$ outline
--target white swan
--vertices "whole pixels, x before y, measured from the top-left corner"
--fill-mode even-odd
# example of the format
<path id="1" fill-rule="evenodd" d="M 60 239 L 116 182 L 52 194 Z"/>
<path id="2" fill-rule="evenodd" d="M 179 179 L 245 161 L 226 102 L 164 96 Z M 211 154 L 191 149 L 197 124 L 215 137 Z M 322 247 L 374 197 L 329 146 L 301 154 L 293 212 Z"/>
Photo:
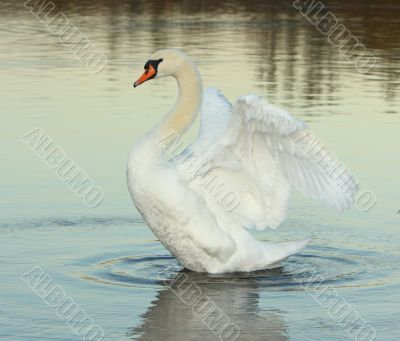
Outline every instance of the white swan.
<path id="1" fill-rule="evenodd" d="M 281 261 L 301 250 L 309 240 L 278 244 L 271 244 L 256 240 L 246 229 L 253 227 L 261 230 L 267 226 L 275 228 L 284 220 L 290 190 L 292 186 L 309 196 L 318 199 L 340 210 L 347 208 L 357 186 L 351 176 L 341 185 L 330 174 L 331 168 L 323 167 L 313 155 L 304 149 L 304 140 L 317 141 L 310 138 L 303 122 L 295 119 L 288 113 L 253 95 L 240 97 L 233 107 L 217 89 L 209 89 L 203 93 L 201 77 L 197 68 L 188 56 L 176 49 L 157 50 L 145 64 L 145 73 L 135 82 L 134 87 L 152 78 L 170 76 L 176 79 L 179 90 L 179 96 L 174 106 L 161 121 L 135 144 L 129 156 L 127 171 L 128 188 L 136 206 L 156 236 L 184 267 L 194 271 L 214 273 L 241 271 L 251 271 L 278 266 Z M 171 157 L 170 151 L 184 145 L 182 136 L 201 112 L 201 125 L 197 139 L 177 156 Z"/>

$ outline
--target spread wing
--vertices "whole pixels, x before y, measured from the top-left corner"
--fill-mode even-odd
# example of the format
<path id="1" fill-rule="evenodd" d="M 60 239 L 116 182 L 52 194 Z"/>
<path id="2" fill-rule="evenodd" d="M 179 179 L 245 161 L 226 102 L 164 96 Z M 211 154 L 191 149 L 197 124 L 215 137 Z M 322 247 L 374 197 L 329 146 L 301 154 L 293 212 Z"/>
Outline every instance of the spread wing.
<path id="1" fill-rule="evenodd" d="M 201 116 L 201 126 L 198 139 L 183 152 L 181 156 L 195 155 L 199 164 L 190 181 L 206 196 L 206 203 L 215 214 L 222 219 L 230 219 L 248 228 L 264 229 L 267 225 L 275 229 L 285 218 L 290 191 L 293 186 L 305 195 L 321 201 L 327 205 L 340 211 L 348 207 L 357 188 L 354 178 L 328 149 L 315 137 L 310 133 L 303 122 L 296 119 L 287 112 L 254 95 L 241 96 L 233 107 L 218 90 L 209 90 L 205 95 Z M 233 209 L 227 209 L 227 204 L 233 201 L 237 202 Z"/>

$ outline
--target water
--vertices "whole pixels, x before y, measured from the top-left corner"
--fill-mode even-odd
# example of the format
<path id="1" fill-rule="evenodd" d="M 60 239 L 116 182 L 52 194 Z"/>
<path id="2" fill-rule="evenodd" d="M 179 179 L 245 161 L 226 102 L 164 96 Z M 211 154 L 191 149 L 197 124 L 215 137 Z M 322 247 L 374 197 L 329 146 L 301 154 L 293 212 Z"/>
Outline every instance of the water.
<path id="1" fill-rule="evenodd" d="M 107 56 L 108 66 L 98 74 L 91 74 L 21 2 L 5 1 L 0 3 L 0 98 L 2 119 L 1 134 L 3 145 L 0 154 L 2 168 L 0 205 L 1 275 L 0 340 L 77 340 L 82 339 L 19 277 L 38 265 L 104 330 L 106 340 L 214 340 L 218 339 L 188 305 L 175 294 L 171 283 L 183 277 L 200 288 L 203 297 L 209 297 L 240 330 L 240 340 L 352 340 L 329 309 L 315 300 L 302 283 L 302 279 L 311 277 L 313 269 L 324 278 L 322 285 L 315 277 L 311 283 L 333 290 L 376 331 L 376 340 L 398 340 L 400 335 L 400 277 L 398 177 L 400 166 L 398 154 L 400 120 L 399 116 L 400 54 L 398 3 L 393 1 L 343 3 L 327 0 L 328 7 L 377 58 L 377 64 L 368 74 L 361 74 L 303 17 L 287 2 L 228 1 L 220 5 L 214 2 L 126 1 L 54 1 L 56 6 Z M 177 263 L 153 236 L 132 204 L 125 184 L 125 166 L 130 147 L 137 138 L 158 121 L 175 100 L 176 90 L 172 80 L 158 80 L 133 90 L 132 86 L 149 54 L 163 47 L 181 47 L 197 61 L 206 86 L 219 87 L 232 102 L 240 95 L 254 92 L 287 109 L 308 123 L 311 128 L 376 195 L 378 201 L 371 211 L 362 212 L 354 208 L 340 215 L 296 194 L 291 198 L 288 218 L 278 230 L 257 232 L 257 238 L 274 241 L 294 240 L 313 235 L 313 242 L 301 254 L 290 258 L 279 269 L 248 274 L 210 276 L 182 271 Z M 104 190 L 105 198 L 101 205 L 89 209 L 19 138 L 38 126 Z"/>

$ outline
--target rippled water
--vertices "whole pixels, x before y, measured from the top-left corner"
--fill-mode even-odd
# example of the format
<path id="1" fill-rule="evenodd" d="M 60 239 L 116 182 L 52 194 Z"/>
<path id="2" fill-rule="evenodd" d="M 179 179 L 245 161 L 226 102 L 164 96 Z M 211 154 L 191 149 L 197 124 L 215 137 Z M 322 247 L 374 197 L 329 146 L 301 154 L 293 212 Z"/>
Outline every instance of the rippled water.
<path id="1" fill-rule="evenodd" d="M 266 1 L 227 1 L 221 4 L 211 1 L 118 1 L 54 1 L 57 10 L 62 12 L 106 55 L 108 64 L 102 72 L 93 75 L 47 28 L 18 1 L 2 1 L 0 5 L 0 102 L 2 118 L 1 133 L 3 144 L 0 154 L 2 168 L 0 206 L 0 300 L 0 340 L 77 340 L 82 339 L 21 279 L 21 275 L 35 267 L 41 267 L 104 331 L 106 340 L 217 340 L 190 304 L 185 304 L 174 286 L 184 277 L 186 285 L 195 283 L 203 297 L 209 297 L 240 330 L 240 340 L 352 340 L 329 308 L 311 295 L 316 288 L 333 290 L 376 331 L 376 340 L 398 340 L 400 336 L 400 305 L 399 170 L 400 41 L 399 4 L 395 1 L 324 2 L 346 26 L 377 58 L 377 65 L 367 74 L 360 73 L 288 2 Z M 277 269 L 252 273 L 211 276 L 184 271 L 154 237 L 133 206 L 125 185 L 125 164 L 130 147 L 137 138 L 158 121 L 175 99 L 176 90 L 172 80 L 158 80 L 133 90 L 132 86 L 149 54 L 163 47 L 177 47 L 186 50 L 199 64 L 205 86 L 219 87 L 232 102 L 240 95 L 254 92 L 285 108 L 307 122 L 312 129 L 376 195 L 377 203 L 369 212 L 362 212 L 354 208 L 340 215 L 296 194 L 291 199 L 288 220 L 277 230 L 256 232 L 258 238 L 275 242 L 314 236 L 310 246 Z M 21 135 L 39 126 L 105 191 L 104 203 L 89 209 L 20 139 Z"/>

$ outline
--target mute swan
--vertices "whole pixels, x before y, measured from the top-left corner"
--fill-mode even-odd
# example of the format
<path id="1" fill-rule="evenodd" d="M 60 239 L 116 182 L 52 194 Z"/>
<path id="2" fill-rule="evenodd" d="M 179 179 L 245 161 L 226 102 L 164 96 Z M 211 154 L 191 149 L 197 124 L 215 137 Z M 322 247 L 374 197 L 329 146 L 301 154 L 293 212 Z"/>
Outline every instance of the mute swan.
<path id="1" fill-rule="evenodd" d="M 155 235 L 184 267 L 193 271 L 215 273 L 242 271 L 251 271 L 279 266 L 281 261 L 301 250 L 309 240 L 275 244 L 258 241 L 248 232 L 249 228 L 263 229 L 268 226 L 275 228 L 284 220 L 291 187 L 340 210 L 347 208 L 357 186 L 351 176 L 341 185 L 329 173 L 331 169 L 323 168 L 311 154 L 305 151 L 303 141 L 309 134 L 304 123 L 294 118 L 287 112 L 274 106 L 254 95 L 242 96 L 233 107 L 217 89 L 208 89 L 203 93 L 202 82 L 198 69 L 190 58 L 178 49 L 166 49 L 155 52 L 145 64 L 142 76 L 134 83 L 134 87 L 154 78 L 171 76 L 176 79 L 179 91 L 178 99 L 173 107 L 157 125 L 135 143 L 130 153 L 127 166 L 127 180 L 129 190 L 135 205 Z M 172 156 L 166 151 L 179 145 L 183 135 L 192 124 L 200 111 L 201 123 L 197 139 L 178 155 Z"/>

